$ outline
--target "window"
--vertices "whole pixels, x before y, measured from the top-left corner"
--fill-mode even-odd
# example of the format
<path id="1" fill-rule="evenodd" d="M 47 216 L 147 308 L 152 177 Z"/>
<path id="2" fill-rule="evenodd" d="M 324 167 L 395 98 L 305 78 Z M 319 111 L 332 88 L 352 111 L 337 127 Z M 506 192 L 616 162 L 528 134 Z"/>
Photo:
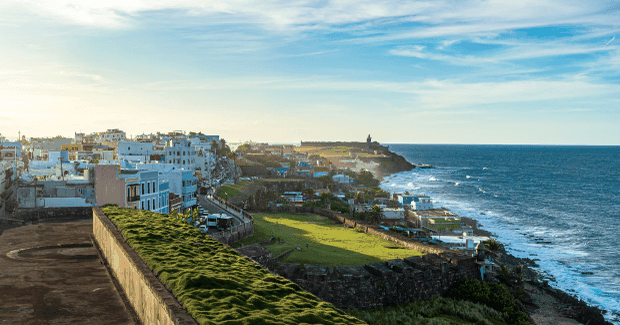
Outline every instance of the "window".
<path id="1" fill-rule="evenodd" d="M 156 191 L 155 188 L 155 182 L 152 183 L 153 189 L 153 193 L 157 192 Z"/>
<path id="2" fill-rule="evenodd" d="M 154 209 L 156 208 L 155 203 L 155 199 L 152 199 L 153 210 Z"/>
<path id="3" fill-rule="evenodd" d="M 147 183 L 146 185 L 147 189 L 147 193 L 150 194 L 151 192 L 151 188 L 150 183 Z"/>
<path id="4" fill-rule="evenodd" d="M 184 152 L 183 150 L 183 156 L 187 155 L 186 154 L 185 150 Z"/>
<path id="5" fill-rule="evenodd" d="M 147 201 L 147 206 L 149 211 L 151 209 L 150 206 L 150 201 Z"/>
<path id="6" fill-rule="evenodd" d="M 142 191 L 143 196 L 145 194 L 144 183 L 142 183 L 141 185 Z"/>

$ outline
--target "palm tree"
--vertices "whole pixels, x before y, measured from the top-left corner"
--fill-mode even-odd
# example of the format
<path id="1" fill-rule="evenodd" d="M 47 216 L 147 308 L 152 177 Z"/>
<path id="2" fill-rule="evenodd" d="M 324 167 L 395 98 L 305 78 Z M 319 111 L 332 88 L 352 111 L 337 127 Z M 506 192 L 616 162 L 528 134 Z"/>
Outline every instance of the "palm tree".
<path id="1" fill-rule="evenodd" d="M 371 222 L 374 224 L 378 223 L 381 220 L 382 216 L 382 212 L 381 208 L 377 205 L 373 205 L 370 212 L 371 218 Z"/>

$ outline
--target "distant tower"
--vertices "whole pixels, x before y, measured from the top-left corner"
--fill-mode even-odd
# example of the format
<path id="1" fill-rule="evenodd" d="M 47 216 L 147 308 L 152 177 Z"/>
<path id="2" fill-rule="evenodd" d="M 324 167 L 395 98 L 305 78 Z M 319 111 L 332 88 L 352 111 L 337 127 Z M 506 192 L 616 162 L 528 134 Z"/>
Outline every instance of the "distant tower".
<path id="1" fill-rule="evenodd" d="M 367 138 L 367 143 L 370 144 L 371 143 L 371 139 L 372 139 L 370 135 L 370 133 Z"/>

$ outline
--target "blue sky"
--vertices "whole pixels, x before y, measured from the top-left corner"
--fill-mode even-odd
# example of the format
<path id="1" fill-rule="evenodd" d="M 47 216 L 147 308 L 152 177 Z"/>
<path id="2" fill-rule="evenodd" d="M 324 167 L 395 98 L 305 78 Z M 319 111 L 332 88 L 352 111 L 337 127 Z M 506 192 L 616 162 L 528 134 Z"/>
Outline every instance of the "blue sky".
<path id="1" fill-rule="evenodd" d="M 364 140 L 369 133 L 380 143 L 447 143 L 620 144 L 620 53 L 616 37 L 620 24 L 620 5 L 616 2 L 574 1 L 162 1 L 64 1 L 2 1 L 0 5 L 0 133 L 6 137 L 15 138 L 19 130 L 28 137 L 52 136 L 119 128 L 132 135 L 161 131 L 182 130 L 218 134 L 231 142 L 250 140 L 264 142 L 298 142 L 302 140 Z"/>

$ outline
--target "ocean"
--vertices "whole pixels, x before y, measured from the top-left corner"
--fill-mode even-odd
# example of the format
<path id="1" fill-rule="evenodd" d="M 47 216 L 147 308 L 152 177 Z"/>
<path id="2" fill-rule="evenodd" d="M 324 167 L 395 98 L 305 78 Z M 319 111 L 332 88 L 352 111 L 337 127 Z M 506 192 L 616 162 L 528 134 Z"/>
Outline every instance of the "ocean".
<path id="1" fill-rule="evenodd" d="M 483 229 L 491 232 L 505 245 L 508 252 L 517 257 L 534 259 L 539 266 L 538 270 L 552 285 L 606 311 L 606 320 L 620 325 L 620 146 L 547 146 L 517 145 L 419 145 L 391 144 L 389 149 L 415 164 L 432 164 L 434 169 L 416 169 L 386 177 L 380 187 L 391 193 L 408 191 L 413 194 L 425 194 L 431 196 L 435 207 L 446 207 L 461 216 L 476 219 Z"/>

